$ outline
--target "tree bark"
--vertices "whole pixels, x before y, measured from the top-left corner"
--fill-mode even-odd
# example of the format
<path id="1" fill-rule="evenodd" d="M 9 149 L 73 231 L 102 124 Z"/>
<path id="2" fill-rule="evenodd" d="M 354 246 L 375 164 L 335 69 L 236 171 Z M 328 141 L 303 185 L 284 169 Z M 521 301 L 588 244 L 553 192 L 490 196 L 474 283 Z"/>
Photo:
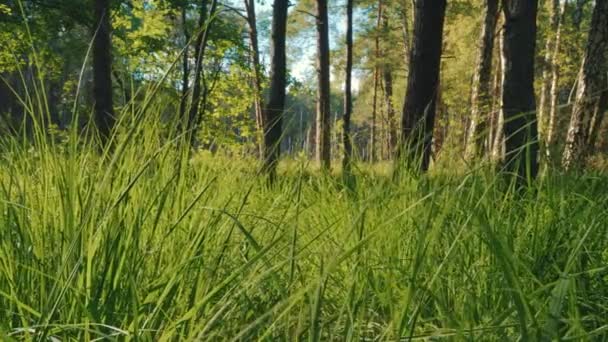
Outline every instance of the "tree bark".
<path id="1" fill-rule="evenodd" d="M 471 97 L 471 119 L 465 154 L 467 160 L 472 161 L 482 156 L 489 147 L 484 148 L 484 142 L 488 141 L 486 139 L 488 124 L 488 114 L 491 109 L 491 98 L 492 66 L 494 43 L 494 37 L 499 11 L 499 0 L 487 0 L 485 5 L 484 20 L 481 31 L 477 61 L 477 65 L 474 76 Z"/>
<path id="2" fill-rule="evenodd" d="M 540 132 L 547 132 L 543 135 L 541 134 L 545 147 L 545 152 L 548 161 L 552 159 L 552 147 L 555 136 L 557 121 L 557 117 L 559 109 L 558 99 L 559 93 L 559 73 L 560 69 L 558 63 L 559 54 L 561 45 L 561 32 L 568 1 L 562 1 L 557 20 L 557 25 L 555 29 L 555 35 L 553 49 L 549 66 L 551 74 L 549 95 L 548 114 L 548 119 L 543 115 L 541 120 L 539 120 L 541 126 L 547 125 L 538 131 Z M 546 87 L 544 83 L 542 87 Z"/>
<path id="3" fill-rule="evenodd" d="M 318 78 L 317 101 L 317 115 L 316 158 L 322 169 L 329 170 L 331 166 L 330 155 L 330 124 L 330 68 L 328 19 L 327 4 L 327 0 L 316 0 L 316 18 L 317 40 L 317 70 Z"/>
<path id="4" fill-rule="evenodd" d="M 520 185 L 535 178 L 538 172 L 538 136 L 536 116 L 536 102 L 534 88 L 534 63 L 536 43 L 536 33 L 537 29 L 536 18 L 538 7 L 538 0 L 503 0 L 503 9 L 505 18 L 503 51 L 505 62 L 502 102 L 503 106 L 505 141 L 505 171 L 517 176 L 517 180 Z"/>
<path id="5" fill-rule="evenodd" d="M 566 141 L 562 163 L 565 169 L 569 169 L 583 166 L 589 151 L 589 131 L 593 128 L 591 121 L 594 113 L 600 109 L 602 97 L 602 93 L 606 91 L 606 52 L 608 48 L 608 1 L 596 1 L 587 43 L 585 55 L 583 61 L 582 72 L 579 77 L 577 93 Z"/>
<path id="6" fill-rule="evenodd" d="M 495 113 L 495 121 L 494 135 L 492 143 L 491 159 L 493 163 L 499 163 L 504 160 L 505 148 L 504 125 L 504 116 L 502 104 L 505 65 L 506 63 L 504 54 L 502 52 L 504 48 L 504 39 L 502 34 L 498 38 L 499 48 L 497 68 L 495 78 L 496 76 L 496 82 L 494 92 L 497 100 L 494 106 L 493 112 Z"/>
<path id="7" fill-rule="evenodd" d="M 109 140 L 115 121 L 115 116 L 113 106 L 113 96 L 112 81 L 111 77 L 112 71 L 111 39 L 110 35 L 111 31 L 110 10 L 109 0 L 95 0 L 94 8 L 95 24 L 96 22 L 93 44 L 93 86 L 95 121 L 103 145 Z"/>
<path id="8" fill-rule="evenodd" d="M 543 68 L 542 85 L 538 110 L 538 128 L 540 137 L 544 142 L 548 141 L 546 132 L 549 118 L 551 94 L 551 88 L 552 78 L 556 67 L 554 64 L 554 56 L 558 42 L 561 18 L 561 11 L 560 0 L 551 0 L 550 23 L 550 28 L 545 47 L 545 54 L 543 58 Z M 561 2 L 565 4 L 565 0 Z"/>
<path id="9" fill-rule="evenodd" d="M 415 171 L 427 171 L 429 166 L 436 107 L 436 100 L 439 83 L 440 64 L 443 40 L 443 28 L 446 6 L 446 0 L 416 0 L 413 45 L 410 56 L 408 82 L 402 117 L 402 142 L 400 147 L 399 158 Z"/>
<path id="10" fill-rule="evenodd" d="M 389 159 L 393 157 L 397 143 L 397 132 L 395 118 L 395 111 L 393 101 L 393 77 L 392 68 L 389 63 L 385 62 L 383 65 L 384 93 L 387 117 L 388 135 L 388 148 L 387 150 Z M 387 34 L 389 31 L 389 19 L 387 13 L 382 13 L 383 23 L 383 33 Z M 385 49 L 385 55 L 390 49 Z"/>
<path id="11" fill-rule="evenodd" d="M 345 40 L 346 46 L 346 57 L 345 80 L 344 105 L 343 132 L 344 157 L 343 160 L 343 170 L 346 175 L 351 171 L 352 153 L 352 139 L 350 131 L 352 110 L 353 105 L 352 100 L 352 77 L 353 55 L 353 0 L 347 0 L 346 11 L 347 17 L 346 36 Z"/>
<path id="12" fill-rule="evenodd" d="M 604 119 L 605 115 L 608 110 L 608 80 L 604 77 L 604 89 L 601 93 L 598 102 L 598 104 L 595 109 L 592 118 L 588 135 L 588 141 L 587 145 L 589 146 L 588 155 L 595 153 L 596 146 L 600 128 Z"/>
<path id="13" fill-rule="evenodd" d="M 264 168 L 272 183 L 276 177 L 276 167 L 279 161 L 282 130 L 282 119 L 284 110 L 286 94 L 286 31 L 289 0 L 274 0 L 271 39 L 271 64 L 270 87 L 270 95 L 264 113 Z"/>
<path id="14" fill-rule="evenodd" d="M 182 9 L 181 17 L 182 21 L 183 28 L 183 32 L 185 43 L 182 59 L 182 91 L 179 110 L 180 130 L 186 130 L 185 117 L 188 98 L 190 70 L 189 65 L 189 54 L 190 34 L 187 28 L 187 20 L 186 16 L 187 12 L 187 8 L 185 4 Z"/>
<path id="15" fill-rule="evenodd" d="M 263 110 L 264 107 L 262 97 L 262 76 L 259 52 L 259 48 L 257 26 L 257 19 L 255 7 L 255 0 L 244 0 L 244 4 L 247 12 L 247 20 L 249 31 L 251 62 L 254 74 L 253 76 L 254 96 L 254 106 L 256 122 L 256 127 L 259 135 L 264 133 Z M 260 148 L 262 152 L 264 143 L 260 140 Z"/>
<path id="16" fill-rule="evenodd" d="M 372 114 L 370 138 L 370 162 L 373 163 L 377 160 L 377 156 L 376 150 L 377 134 L 378 100 L 379 76 L 379 65 L 381 57 L 380 52 L 380 36 L 379 38 L 380 31 L 382 12 L 382 0 L 378 0 L 378 4 L 376 29 L 375 36 L 374 59 L 373 82 L 372 107 Z"/>
<path id="17" fill-rule="evenodd" d="M 200 5 L 199 24 L 199 30 L 195 45 L 196 56 L 195 61 L 194 80 L 192 94 L 192 98 L 189 115 L 187 121 L 187 126 L 190 137 L 190 144 L 194 147 L 196 139 L 196 131 L 202 119 L 201 104 L 205 103 L 207 88 L 205 84 L 205 79 L 203 73 L 203 62 L 208 39 L 208 35 L 212 20 L 207 20 L 208 16 L 207 10 L 208 0 L 202 0 Z M 217 0 L 212 0 L 211 7 L 209 12 L 213 17 L 217 8 Z"/>

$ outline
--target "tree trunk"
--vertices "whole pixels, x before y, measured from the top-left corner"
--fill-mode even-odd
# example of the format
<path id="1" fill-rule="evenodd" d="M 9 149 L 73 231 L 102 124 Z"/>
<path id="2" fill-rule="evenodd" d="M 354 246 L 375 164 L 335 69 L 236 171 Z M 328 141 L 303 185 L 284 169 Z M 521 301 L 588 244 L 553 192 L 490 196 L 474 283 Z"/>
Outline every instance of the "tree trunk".
<path id="1" fill-rule="evenodd" d="M 196 53 L 194 74 L 195 78 L 192 93 L 192 98 L 189 115 L 187 122 L 187 126 L 190 137 L 191 146 L 195 146 L 196 136 L 196 131 L 202 119 L 201 104 L 204 104 L 206 97 L 207 89 L 203 72 L 203 62 L 208 39 L 208 35 L 212 20 L 207 20 L 208 16 L 207 9 L 208 0 L 202 0 L 200 5 L 199 24 L 199 31 L 197 36 L 195 49 Z M 212 0 L 210 12 L 212 17 L 216 11 L 217 5 L 217 0 Z"/>
<path id="2" fill-rule="evenodd" d="M 551 4 L 550 19 L 550 28 L 545 47 L 545 55 L 543 59 L 543 67 L 542 86 L 538 111 L 538 127 L 540 139 L 544 142 L 548 141 L 547 136 L 548 123 L 550 115 L 551 88 L 554 71 L 557 67 L 554 63 L 554 56 L 557 51 L 556 47 L 558 44 L 559 34 L 561 19 L 561 11 L 560 0 L 552 0 Z M 565 0 L 561 2 L 565 4 Z"/>
<path id="3" fill-rule="evenodd" d="M 505 63 L 502 101 L 503 105 L 505 144 L 505 171 L 517 176 L 517 180 L 520 185 L 535 178 L 538 172 L 538 136 L 536 116 L 536 102 L 534 88 L 534 63 L 536 43 L 536 18 L 538 7 L 538 0 L 503 0 L 503 9 L 505 18 L 503 51 Z"/>
<path id="4" fill-rule="evenodd" d="M 183 28 L 183 32 L 185 43 L 183 54 L 182 67 L 182 92 L 180 102 L 179 112 L 180 130 L 186 130 L 185 117 L 188 97 L 189 87 L 189 78 L 190 74 L 189 61 L 189 54 L 190 34 L 187 28 L 187 20 L 186 16 L 187 12 L 187 8 L 184 4 L 182 11 L 181 16 Z"/>
<path id="5" fill-rule="evenodd" d="M 279 161 L 282 130 L 282 120 L 285 103 L 286 93 L 286 31 L 289 0 L 274 0 L 271 39 L 271 64 L 270 87 L 270 95 L 264 113 L 264 168 L 270 178 L 271 182 L 276 178 L 276 167 Z"/>
<path id="6" fill-rule="evenodd" d="M 557 122 L 557 117 L 559 109 L 558 99 L 559 93 L 559 69 L 558 61 L 561 43 L 561 31 L 567 6 L 567 1 L 562 1 L 557 20 L 553 49 L 549 66 L 551 73 L 549 96 L 550 98 L 548 112 L 548 118 L 545 118 L 545 115 L 542 116 L 543 120 L 539 120 L 541 126 L 547 125 L 538 131 L 540 132 L 545 132 L 544 137 L 541 133 L 545 147 L 545 152 L 548 160 L 551 160 L 552 148 L 553 142 L 555 138 L 555 134 Z M 544 83 L 542 87 L 546 87 Z"/>
<path id="7" fill-rule="evenodd" d="M 194 132 L 195 122 L 199 112 L 200 100 L 203 91 L 202 78 L 202 71 L 205 46 L 204 41 L 205 31 L 208 29 L 205 27 L 207 19 L 207 8 L 208 0 L 202 0 L 200 4 L 198 25 L 194 51 L 195 51 L 194 74 L 194 79 L 191 97 L 189 114 L 185 121 L 187 130 L 190 137 L 190 142 L 192 146 L 195 141 L 196 132 Z"/>
<path id="8" fill-rule="evenodd" d="M 471 97 L 471 119 L 465 154 L 467 160 L 472 161 L 482 156 L 485 150 L 490 148 L 484 149 L 484 144 L 487 140 L 488 114 L 491 109 L 491 98 L 492 66 L 494 43 L 494 37 L 498 16 L 499 0 L 487 0 L 485 8 L 484 19 L 482 26 L 477 61 L 477 65 L 474 76 Z"/>
<path id="9" fill-rule="evenodd" d="M 259 53 L 259 49 L 257 27 L 257 20 L 255 6 L 255 0 L 244 0 L 244 4 L 247 12 L 247 21 L 249 29 L 249 33 L 251 61 L 253 68 L 254 75 L 253 79 L 254 93 L 254 106 L 256 122 L 256 126 L 258 134 L 263 134 L 264 130 L 263 114 L 262 85 L 262 77 Z M 260 148 L 263 152 L 263 144 L 260 140 Z"/>
<path id="10" fill-rule="evenodd" d="M 491 160 L 495 163 L 500 163 L 504 160 L 505 150 L 504 123 L 504 116 L 502 104 L 504 77 L 505 63 L 506 63 L 504 54 L 502 52 L 504 48 L 504 40 L 503 35 L 499 35 L 499 51 L 498 55 L 499 63 L 497 63 L 495 91 L 494 95 L 498 101 L 494 104 L 495 122 L 494 135 L 492 143 Z"/>
<path id="11" fill-rule="evenodd" d="M 370 139 L 370 162 L 373 163 L 377 160 L 376 145 L 378 132 L 377 128 L 378 106 L 378 89 L 380 85 L 379 78 L 379 65 L 381 57 L 380 52 L 380 36 L 379 38 L 380 31 L 382 12 L 383 5 L 381 0 L 379 0 L 378 3 L 376 28 L 375 37 L 374 61 L 373 80 L 372 109 L 372 115 Z"/>
<path id="12" fill-rule="evenodd" d="M 330 155 L 330 68 L 328 19 L 327 4 L 327 0 L 316 0 L 316 18 L 317 40 L 317 70 L 318 78 L 317 101 L 317 149 L 316 158 L 322 169 L 329 170 L 331 166 Z"/>
<path id="13" fill-rule="evenodd" d="M 95 123 L 99 132 L 102 143 L 106 143 L 110 137 L 115 121 L 115 116 L 113 106 L 113 98 L 112 81 L 111 77 L 112 71 L 111 39 L 110 34 L 111 30 L 110 11 L 109 0 L 95 0 L 94 12 L 96 25 L 94 34 L 93 49 L 93 89 L 94 101 Z"/>
<path id="14" fill-rule="evenodd" d="M 352 77 L 353 55 L 353 0 L 347 0 L 346 12 L 347 16 L 346 37 L 346 57 L 345 80 L 344 105 L 343 132 L 344 155 L 343 164 L 343 170 L 346 175 L 351 171 L 352 153 L 352 138 L 350 132 L 352 109 Z"/>
<path id="15" fill-rule="evenodd" d="M 439 82 L 440 64 L 443 40 L 443 28 L 446 6 L 446 0 L 416 0 L 413 45 L 410 56 L 408 82 L 402 117 L 402 143 L 399 154 L 401 159 L 411 168 L 417 171 L 427 171 L 429 166 L 437 96 Z"/>
<path id="16" fill-rule="evenodd" d="M 397 135 L 395 117 L 395 111 L 393 103 L 393 79 L 392 66 L 388 63 L 384 62 L 383 65 L 384 91 L 387 118 L 388 134 L 388 148 L 387 150 L 389 159 L 393 157 L 397 143 Z M 387 34 L 389 31 L 389 19 L 387 14 L 384 12 L 382 16 L 383 20 L 383 33 Z M 385 54 L 387 53 L 389 49 L 385 49 Z"/>
<path id="17" fill-rule="evenodd" d="M 608 1 L 596 1 L 582 68 L 578 83 L 578 89 L 566 141 L 566 145 L 562 161 L 564 168 L 569 169 L 583 166 L 589 151 L 588 140 L 589 131 L 592 127 L 591 122 L 593 114 L 600 109 L 602 94 L 606 89 L 605 75 L 606 71 L 606 53 L 608 46 Z"/>

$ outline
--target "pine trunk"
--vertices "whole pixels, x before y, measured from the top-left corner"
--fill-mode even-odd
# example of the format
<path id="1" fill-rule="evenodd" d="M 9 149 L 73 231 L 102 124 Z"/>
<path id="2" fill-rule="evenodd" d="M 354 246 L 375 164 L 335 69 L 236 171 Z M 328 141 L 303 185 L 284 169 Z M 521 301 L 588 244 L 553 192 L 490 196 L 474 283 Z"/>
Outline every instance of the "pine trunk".
<path id="1" fill-rule="evenodd" d="M 536 103 L 534 87 L 534 77 L 536 38 L 537 25 L 536 18 L 538 7 L 538 0 L 503 0 L 503 9 L 505 18 L 503 51 L 505 62 L 502 103 L 503 107 L 505 143 L 505 171 L 517 176 L 517 181 L 521 185 L 534 179 L 538 172 L 538 136 L 536 116 Z"/>
<path id="2" fill-rule="evenodd" d="M 384 93 L 387 118 L 388 133 L 387 146 L 387 152 L 389 159 L 393 157 L 397 143 L 397 131 L 395 117 L 395 111 L 393 101 L 393 79 L 392 66 L 386 62 L 383 65 Z M 383 12 L 383 33 L 389 33 L 389 19 L 387 14 Z M 385 49 L 385 55 L 389 50 Z"/>
<path id="3" fill-rule="evenodd" d="M 329 170 L 331 166 L 330 155 L 330 77 L 329 37 L 328 23 L 327 0 L 316 0 L 316 18 L 317 40 L 317 70 L 318 78 L 317 101 L 317 149 L 316 158 L 322 169 Z"/>
<path id="4" fill-rule="evenodd" d="M 264 168 L 272 182 L 276 177 L 276 168 L 280 155 L 280 147 L 282 132 L 282 120 L 285 103 L 286 93 L 286 32 L 288 7 L 289 3 L 288 0 L 274 0 L 273 9 L 272 29 L 271 40 L 272 44 L 271 53 L 270 96 L 264 114 Z"/>
<path id="5" fill-rule="evenodd" d="M 101 140 L 104 144 L 109 140 L 115 121 L 115 116 L 113 106 L 113 96 L 112 81 L 111 77 L 112 71 L 111 40 L 110 36 L 111 28 L 109 0 L 95 0 L 94 12 L 96 25 L 94 34 L 93 49 L 93 89 L 94 101 L 95 123 L 99 132 Z"/>
<path id="6" fill-rule="evenodd" d="M 247 16 L 247 20 L 249 31 L 248 31 L 250 43 L 250 56 L 254 74 L 253 76 L 254 96 L 254 107 L 256 123 L 256 127 L 258 135 L 263 135 L 264 127 L 262 91 L 262 76 L 259 52 L 259 48 L 257 26 L 257 19 L 255 7 L 255 0 L 244 0 Z M 260 143 L 260 151 L 263 152 L 263 143 L 262 139 L 259 139 Z"/>
<path id="7" fill-rule="evenodd" d="M 345 80 L 344 107 L 343 130 L 343 140 L 344 150 L 343 169 L 345 174 L 350 172 L 352 159 L 352 139 L 350 130 L 352 110 L 352 77 L 353 55 L 353 0 L 347 0 L 347 5 L 346 9 L 347 15 L 346 40 L 346 57 Z"/>
<path id="8" fill-rule="evenodd" d="M 398 157 L 409 167 L 417 171 L 427 171 L 429 166 L 436 107 L 436 99 L 438 91 L 440 67 L 443 39 L 443 28 L 446 6 L 446 0 L 416 0 L 413 43 L 409 60 L 409 68 L 408 83 L 402 116 L 402 141 Z"/>

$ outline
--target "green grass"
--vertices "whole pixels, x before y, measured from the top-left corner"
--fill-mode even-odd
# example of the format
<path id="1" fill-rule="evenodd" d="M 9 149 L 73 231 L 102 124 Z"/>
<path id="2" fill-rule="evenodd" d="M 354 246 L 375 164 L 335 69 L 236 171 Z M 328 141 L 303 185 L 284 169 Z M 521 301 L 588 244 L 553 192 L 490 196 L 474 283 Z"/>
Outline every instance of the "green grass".
<path id="1" fill-rule="evenodd" d="M 608 175 L 545 175 L 530 192 L 513 194 L 490 172 L 482 169 L 470 174 L 435 173 L 421 179 L 405 178 L 393 183 L 388 173 L 362 166 L 355 170 L 356 187 L 344 188 L 338 176 L 320 175 L 295 160 L 282 166 L 279 183 L 270 188 L 258 174 L 255 161 L 199 154 L 190 159 L 171 142 L 160 140 L 159 128 L 134 126 L 115 146 L 113 153 L 101 156 L 93 148 L 73 143 L 55 144 L 42 139 L 30 146 L 9 139 L 3 144 L 0 177 L 0 339 L 67 340 L 377 340 L 538 340 L 543 339 L 608 340 Z"/>

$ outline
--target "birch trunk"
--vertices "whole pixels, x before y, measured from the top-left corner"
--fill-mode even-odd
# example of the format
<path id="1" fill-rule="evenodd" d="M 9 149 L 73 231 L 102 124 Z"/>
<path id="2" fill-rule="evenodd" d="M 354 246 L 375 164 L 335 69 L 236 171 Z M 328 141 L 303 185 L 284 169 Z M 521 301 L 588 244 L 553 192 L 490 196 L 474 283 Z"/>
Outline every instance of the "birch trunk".
<path id="1" fill-rule="evenodd" d="M 486 3 L 484 17 L 480 39 L 476 70 L 474 75 L 471 99 L 471 119 L 465 154 L 467 160 L 472 161 L 482 156 L 486 139 L 488 123 L 488 114 L 491 108 L 491 97 L 490 92 L 492 79 L 491 75 L 494 44 L 494 35 L 496 27 L 498 15 L 498 0 L 487 0 Z"/>
<path id="2" fill-rule="evenodd" d="M 589 131 L 592 127 L 591 122 L 595 111 L 601 111 L 602 93 L 606 91 L 606 51 L 608 47 L 608 1 L 596 1 L 587 43 L 582 69 L 578 83 L 577 93 L 568 131 L 562 164 L 565 169 L 569 169 L 583 166 L 589 151 Z"/>

